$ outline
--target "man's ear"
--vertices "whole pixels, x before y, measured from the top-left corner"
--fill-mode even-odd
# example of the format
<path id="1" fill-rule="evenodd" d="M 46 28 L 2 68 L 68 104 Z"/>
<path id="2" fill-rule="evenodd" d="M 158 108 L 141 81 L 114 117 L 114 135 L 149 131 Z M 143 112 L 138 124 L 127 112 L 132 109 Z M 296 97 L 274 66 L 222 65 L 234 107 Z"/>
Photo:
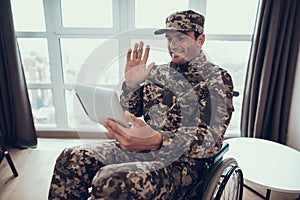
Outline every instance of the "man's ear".
<path id="1" fill-rule="evenodd" d="M 205 35 L 203 32 L 201 35 L 200 34 L 196 40 L 198 44 L 202 46 L 204 44 L 205 40 Z"/>

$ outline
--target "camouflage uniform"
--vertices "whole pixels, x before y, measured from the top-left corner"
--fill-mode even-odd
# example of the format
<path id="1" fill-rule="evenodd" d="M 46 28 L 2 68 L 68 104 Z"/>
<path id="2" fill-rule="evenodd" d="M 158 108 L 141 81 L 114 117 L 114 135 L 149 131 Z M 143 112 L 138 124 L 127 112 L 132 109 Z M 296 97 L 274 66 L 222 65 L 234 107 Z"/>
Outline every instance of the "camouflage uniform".
<path id="1" fill-rule="evenodd" d="M 161 147 L 155 151 L 131 152 L 122 150 L 117 142 L 97 143 L 65 149 L 57 159 L 50 188 L 49 199 L 85 199 L 89 197 L 88 188 L 92 188 L 90 199 L 183 199 L 185 194 L 189 192 L 190 188 L 202 178 L 202 167 L 201 158 L 209 157 L 213 155 L 221 148 L 224 134 L 230 121 L 233 109 L 232 101 L 233 91 L 233 86 L 231 78 L 228 72 L 208 62 L 202 50 L 200 55 L 186 64 L 180 65 L 173 63 L 156 66 L 152 69 L 151 74 L 139 88 L 133 89 L 128 89 L 124 83 L 122 87 L 121 102 L 124 108 L 139 117 L 143 116 L 144 120 L 154 129 L 162 133 L 163 139 Z"/>

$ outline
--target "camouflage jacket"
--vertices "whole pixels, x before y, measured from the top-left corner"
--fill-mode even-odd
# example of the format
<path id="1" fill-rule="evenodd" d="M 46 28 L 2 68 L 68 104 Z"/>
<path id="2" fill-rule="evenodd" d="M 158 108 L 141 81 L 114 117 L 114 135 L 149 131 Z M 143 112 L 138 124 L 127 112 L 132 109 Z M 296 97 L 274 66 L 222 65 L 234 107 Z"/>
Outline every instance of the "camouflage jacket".
<path id="1" fill-rule="evenodd" d="M 140 87 L 135 89 L 131 89 L 127 88 L 124 82 L 122 86 L 121 103 L 125 109 L 139 117 L 143 117 L 147 124 L 158 131 L 162 133 L 163 139 L 161 147 L 158 151 L 158 154 L 165 154 L 170 161 L 180 157 L 182 161 L 189 161 L 189 158 L 200 158 L 209 157 L 216 153 L 222 146 L 223 136 L 227 128 L 231 118 L 233 110 L 232 98 L 233 96 L 233 85 L 231 77 L 227 71 L 218 67 L 207 60 L 202 50 L 200 55 L 185 65 L 179 65 L 172 63 L 154 66 L 150 75 Z"/>

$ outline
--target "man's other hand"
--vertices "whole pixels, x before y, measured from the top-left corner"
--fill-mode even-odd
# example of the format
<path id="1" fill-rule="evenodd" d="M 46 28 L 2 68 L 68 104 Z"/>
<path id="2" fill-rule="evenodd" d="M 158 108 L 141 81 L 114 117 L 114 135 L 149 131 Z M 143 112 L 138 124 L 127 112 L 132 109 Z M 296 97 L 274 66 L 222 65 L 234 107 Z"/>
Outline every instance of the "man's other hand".
<path id="1" fill-rule="evenodd" d="M 158 132 L 153 129 L 141 119 L 136 118 L 133 114 L 129 114 L 128 112 L 124 114 L 127 115 L 127 119 L 129 116 L 132 123 L 132 126 L 129 128 L 124 127 L 116 122 L 110 119 L 107 120 L 104 124 L 105 127 L 112 136 L 113 137 L 117 140 L 122 148 L 122 149 L 135 152 L 143 151 L 148 150 L 155 150 L 159 148 L 160 148 L 162 141 L 162 137 L 161 133 Z"/>

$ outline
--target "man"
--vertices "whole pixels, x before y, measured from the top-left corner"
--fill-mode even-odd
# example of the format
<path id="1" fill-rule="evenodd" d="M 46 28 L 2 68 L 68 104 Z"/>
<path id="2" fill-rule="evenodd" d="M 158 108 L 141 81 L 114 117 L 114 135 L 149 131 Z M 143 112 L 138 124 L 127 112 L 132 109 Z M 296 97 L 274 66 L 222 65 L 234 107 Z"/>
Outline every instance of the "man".
<path id="1" fill-rule="evenodd" d="M 166 28 L 155 31 L 155 34 L 164 34 L 168 42 L 168 49 L 172 59 L 171 63 L 163 65 L 156 65 L 152 63 L 146 66 L 150 50 L 149 45 L 143 50 L 143 42 L 134 45 L 134 49 L 128 49 L 125 73 L 125 81 L 122 86 L 121 102 L 124 108 L 129 111 L 125 113 L 132 126 L 128 129 L 111 120 L 107 120 L 104 125 L 117 142 L 113 142 L 76 147 L 65 149 L 57 159 L 49 193 L 49 199 L 88 199 L 88 188 L 92 188 L 91 199 L 183 199 L 193 185 L 202 178 L 202 169 L 201 158 L 209 157 L 215 154 L 222 146 L 223 136 L 230 121 L 233 108 L 232 104 L 233 86 L 230 75 L 224 70 L 214 65 L 207 60 L 201 48 L 205 41 L 204 28 L 204 17 L 196 12 L 189 10 L 173 13 L 166 19 Z"/>

